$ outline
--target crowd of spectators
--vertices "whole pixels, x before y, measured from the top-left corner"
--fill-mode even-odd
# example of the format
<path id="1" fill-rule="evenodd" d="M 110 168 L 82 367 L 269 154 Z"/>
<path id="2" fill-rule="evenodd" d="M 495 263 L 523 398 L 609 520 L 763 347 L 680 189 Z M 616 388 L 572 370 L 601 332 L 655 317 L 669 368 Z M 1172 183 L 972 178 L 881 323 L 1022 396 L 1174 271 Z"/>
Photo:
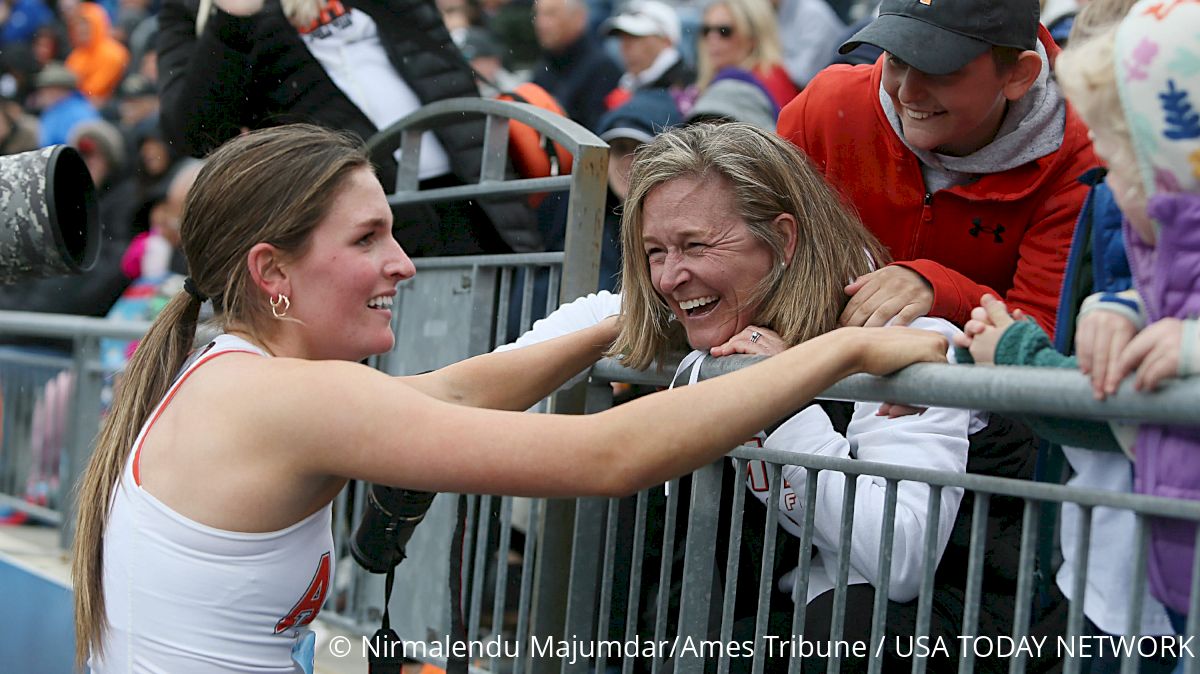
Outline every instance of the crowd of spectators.
<path id="1" fill-rule="evenodd" d="M 102 235 L 99 259 L 92 271 L 77 277 L 28 281 L 0 288 L 0 308 L 104 317 L 133 281 L 141 275 L 137 259 L 122 261 L 131 251 L 136 257 L 141 241 L 151 233 L 151 212 L 164 198 L 166 186 L 183 155 L 164 138 L 159 123 L 159 99 L 157 91 L 156 5 L 140 0 L 100 3 L 65 0 L 54 4 L 39 0 L 20 0 L 0 3 L 0 149 L 8 155 L 57 144 L 70 144 L 81 153 L 97 189 Z"/>
<path id="2" fill-rule="evenodd" d="M 366 24 L 381 14 L 374 4 L 291 0 L 247 3 L 237 0 L 5 0 L 0 3 L 0 153 L 13 154 L 55 144 L 73 144 L 84 156 L 98 189 L 103 230 L 100 258 L 94 270 L 82 277 L 28 282 L 0 289 L 0 308 L 104 317 L 137 276 L 142 239 L 151 234 L 150 213 L 161 200 L 181 158 L 199 157 L 242 130 L 285 121 L 310 120 L 368 137 L 421 104 L 456 95 L 499 95 L 533 81 L 556 99 L 569 117 L 612 140 L 615 166 L 658 130 L 693 120 L 731 119 L 772 129 L 780 109 L 829 61 L 846 28 L 834 7 L 824 0 L 722 0 L 708 4 L 653 0 L 612 3 L 585 0 L 412 0 L 401 9 L 415 22 Z M 414 255 L 530 251 L 562 247 L 563 201 L 552 198 L 535 213 L 517 201 L 416 207 L 397 213 L 397 236 Z M 478 129 L 461 126 L 424 135 L 420 176 L 422 188 L 471 181 L 478 173 Z M 607 219 L 603 288 L 615 286 L 617 218 Z M 329 46 L 338 39 L 353 47 L 339 64 Z M 394 185 L 394 166 L 381 166 L 382 181 Z M 647 129 L 632 145 L 627 128 Z M 612 127 L 613 119 L 634 119 L 633 126 Z M 780 40 L 780 25 L 800 39 Z"/>

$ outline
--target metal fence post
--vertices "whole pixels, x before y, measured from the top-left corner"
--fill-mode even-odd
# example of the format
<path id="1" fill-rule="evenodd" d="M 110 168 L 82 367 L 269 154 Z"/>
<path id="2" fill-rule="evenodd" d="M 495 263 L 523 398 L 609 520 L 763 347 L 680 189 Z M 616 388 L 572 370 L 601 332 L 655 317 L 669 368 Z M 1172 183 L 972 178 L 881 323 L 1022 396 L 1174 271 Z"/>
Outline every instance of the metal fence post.
<path id="1" fill-rule="evenodd" d="M 724 463 L 723 459 L 693 471 L 689 506 L 680 603 L 678 637 L 683 645 L 689 637 L 696 643 L 709 638 L 712 594 L 715 586 L 714 567 L 717 560 L 715 555 Z M 681 674 L 703 674 L 705 658 L 678 652 L 675 670 Z"/>
<path id="2" fill-rule="evenodd" d="M 72 487 L 86 468 L 90 457 L 100 418 L 100 400 L 104 377 L 99 364 L 99 337 L 92 335 L 78 335 L 74 337 L 72 376 L 74 384 L 71 399 L 71 412 L 66 456 L 60 466 L 60 481 L 64 486 L 62 511 L 64 516 L 60 534 L 60 543 L 64 549 L 69 549 L 75 532 L 76 490 Z"/>

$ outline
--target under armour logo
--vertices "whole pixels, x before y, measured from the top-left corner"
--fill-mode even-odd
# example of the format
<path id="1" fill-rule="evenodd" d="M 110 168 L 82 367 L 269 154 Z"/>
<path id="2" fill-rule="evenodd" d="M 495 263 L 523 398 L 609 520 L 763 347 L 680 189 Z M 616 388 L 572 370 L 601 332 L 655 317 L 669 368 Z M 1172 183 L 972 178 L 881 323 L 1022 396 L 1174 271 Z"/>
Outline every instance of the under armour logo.
<path id="1" fill-rule="evenodd" d="M 969 234 L 974 237 L 979 237 L 980 233 L 992 234 L 996 244 L 1003 243 L 1002 235 L 1006 229 L 1002 224 L 998 224 L 993 227 L 987 227 L 983 225 L 981 218 L 974 218 L 972 221 L 973 227 L 969 230 Z"/>

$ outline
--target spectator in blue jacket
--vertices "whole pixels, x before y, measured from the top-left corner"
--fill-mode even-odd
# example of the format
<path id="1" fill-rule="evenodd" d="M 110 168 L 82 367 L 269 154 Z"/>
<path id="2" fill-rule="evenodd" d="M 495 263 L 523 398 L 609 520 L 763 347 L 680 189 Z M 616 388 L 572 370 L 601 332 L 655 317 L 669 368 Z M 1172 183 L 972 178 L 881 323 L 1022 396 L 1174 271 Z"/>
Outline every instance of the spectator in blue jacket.
<path id="1" fill-rule="evenodd" d="M 101 118 L 99 114 L 88 100 L 78 91 L 76 75 L 59 63 L 50 63 L 36 77 L 34 98 L 36 107 L 41 110 L 40 119 L 40 143 L 43 147 L 51 145 L 67 143 L 71 131 L 78 123 Z"/>

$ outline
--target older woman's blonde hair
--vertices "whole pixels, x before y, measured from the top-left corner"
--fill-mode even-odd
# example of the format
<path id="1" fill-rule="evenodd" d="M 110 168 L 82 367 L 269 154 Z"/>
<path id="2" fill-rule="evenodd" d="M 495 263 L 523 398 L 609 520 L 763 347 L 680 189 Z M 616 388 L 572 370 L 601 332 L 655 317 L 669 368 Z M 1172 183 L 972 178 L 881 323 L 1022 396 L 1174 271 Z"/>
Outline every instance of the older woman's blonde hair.
<path id="1" fill-rule="evenodd" d="M 749 35 L 752 40 L 752 50 L 746 60 L 737 66 L 750 71 L 761 69 L 765 70 L 775 65 L 781 64 L 783 59 L 776 15 L 770 0 L 714 0 L 705 7 L 705 13 L 710 8 L 718 5 L 725 6 L 732 16 L 735 30 L 740 34 Z M 699 48 L 698 53 L 697 84 L 702 91 L 716 75 L 716 69 L 707 56 L 704 48 Z"/>
<path id="2" fill-rule="evenodd" d="M 648 261 L 643 251 L 644 206 L 647 196 L 660 185 L 679 178 L 718 178 L 729 186 L 738 211 L 752 235 L 770 249 L 774 263 L 748 302 L 755 307 L 754 324 L 775 330 L 788 344 L 796 344 L 833 329 L 847 301 L 844 288 L 851 280 L 891 260 L 883 247 L 844 205 L 799 150 L 775 134 L 744 123 L 705 123 L 666 131 L 638 150 L 631 169 L 629 192 L 622 216 L 621 237 L 623 252 L 622 288 L 623 300 L 621 332 L 612 349 L 630 367 L 644 369 L 671 352 L 687 349 L 685 334 L 652 284 Z M 790 263 L 785 265 L 786 234 L 774 221 L 784 212 L 796 217 L 796 248 Z"/>

